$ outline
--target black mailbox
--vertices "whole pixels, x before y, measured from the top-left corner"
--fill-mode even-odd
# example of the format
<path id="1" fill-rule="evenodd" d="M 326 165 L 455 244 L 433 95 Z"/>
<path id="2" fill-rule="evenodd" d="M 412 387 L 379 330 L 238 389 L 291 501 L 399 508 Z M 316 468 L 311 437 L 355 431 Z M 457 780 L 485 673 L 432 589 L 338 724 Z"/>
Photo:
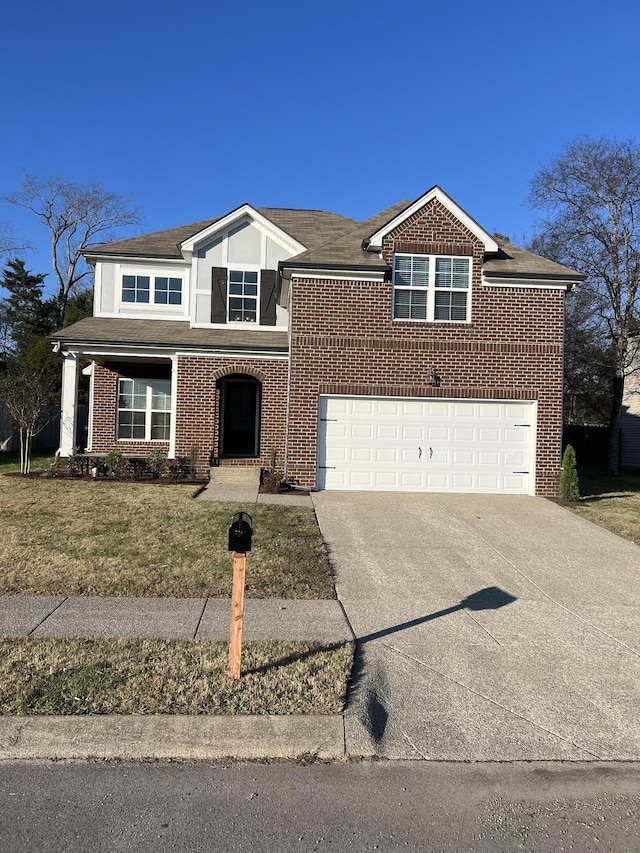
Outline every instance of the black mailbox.
<path id="1" fill-rule="evenodd" d="M 229 529 L 228 550 L 234 552 L 243 553 L 251 551 L 252 527 L 252 520 L 250 515 L 245 512 L 239 512 L 234 515 Z"/>

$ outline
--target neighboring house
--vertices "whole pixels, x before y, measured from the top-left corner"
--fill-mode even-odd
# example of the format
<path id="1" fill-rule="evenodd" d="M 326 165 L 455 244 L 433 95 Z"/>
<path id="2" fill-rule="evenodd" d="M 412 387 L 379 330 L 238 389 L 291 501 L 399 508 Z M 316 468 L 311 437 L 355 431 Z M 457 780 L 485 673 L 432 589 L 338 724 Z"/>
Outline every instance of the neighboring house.
<path id="1" fill-rule="evenodd" d="M 72 453 L 79 358 L 90 360 L 91 396 L 88 449 L 97 454 L 119 447 L 124 453 L 141 454 L 162 446 L 170 457 L 188 457 L 197 450 L 200 470 L 212 465 L 268 465 L 275 450 L 278 465 L 293 482 L 305 488 L 555 494 L 561 468 L 564 293 L 584 276 L 491 236 L 437 186 L 412 203 L 404 201 L 361 223 L 324 211 L 240 207 L 220 218 L 100 246 L 88 257 L 96 266 L 94 315 L 56 333 L 52 339 L 64 354 L 61 453 Z"/>
<path id="2" fill-rule="evenodd" d="M 636 370 L 626 377 L 623 401 L 623 410 L 621 418 L 621 432 L 620 463 L 622 467 L 640 469 L 640 370 Z"/>

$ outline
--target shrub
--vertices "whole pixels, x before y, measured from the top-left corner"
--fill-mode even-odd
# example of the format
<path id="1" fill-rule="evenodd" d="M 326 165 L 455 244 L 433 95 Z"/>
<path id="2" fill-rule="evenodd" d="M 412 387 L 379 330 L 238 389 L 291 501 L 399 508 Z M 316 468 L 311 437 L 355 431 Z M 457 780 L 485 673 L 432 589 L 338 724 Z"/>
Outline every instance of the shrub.
<path id="1" fill-rule="evenodd" d="M 167 456 L 165 452 L 158 447 L 150 452 L 146 459 L 146 465 L 150 474 L 153 479 L 158 479 L 164 470 L 167 460 Z"/>
<path id="2" fill-rule="evenodd" d="M 575 451 L 571 445 L 567 445 L 563 456 L 562 465 L 562 471 L 559 486 L 561 498 L 569 502 L 576 502 L 580 500 L 579 484 L 577 470 L 577 464 Z"/>
<path id="3" fill-rule="evenodd" d="M 81 454 L 80 446 L 75 446 L 69 458 L 68 456 L 67 469 L 68 473 L 72 476 L 80 476 L 83 472 L 83 464 L 84 460 Z"/>
<path id="4" fill-rule="evenodd" d="M 106 456 L 104 462 L 106 470 L 108 476 L 114 477 L 122 472 L 123 464 L 123 457 L 121 452 L 116 449 L 112 449 Z"/>

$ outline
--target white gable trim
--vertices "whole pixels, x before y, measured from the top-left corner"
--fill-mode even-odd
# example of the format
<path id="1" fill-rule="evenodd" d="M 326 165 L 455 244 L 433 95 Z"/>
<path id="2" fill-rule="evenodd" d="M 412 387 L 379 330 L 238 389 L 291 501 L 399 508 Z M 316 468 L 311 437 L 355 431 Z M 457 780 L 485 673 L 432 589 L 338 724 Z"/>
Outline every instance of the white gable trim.
<path id="1" fill-rule="evenodd" d="M 192 255 L 196 246 L 203 242 L 210 240 L 218 234 L 225 231 L 244 220 L 251 219 L 267 234 L 290 251 L 293 256 L 304 251 L 308 248 L 300 243 L 288 234 L 277 227 L 268 219 L 248 204 L 244 204 L 188 239 L 181 244 L 181 250 L 184 256 L 188 257 Z"/>
<path id="2" fill-rule="evenodd" d="M 305 279 L 320 279 L 332 281 L 338 280 L 379 282 L 384 280 L 385 274 L 385 269 L 378 272 L 364 272 L 356 270 L 349 272 L 347 268 L 343 269 L 330 270 L 326 268 L 310 269 L 309 268 L 299 269 L 292 268 L 290 278 Z"/>
<path id="3" fill-rule="evenodd" d="M 497 252 L 499 247 L 495 240 L 471 217 L 448 196 L 437 184 L 425 193 L 406 209 L 395 217 L 365 241 L 367 245 L 367 249 L 371 251 L 381 251 L 383 238 L 413 215 L 428 203 L 435 199 L 451 212 L 472 234 L 484 244 L 485 252 Z"/>
<path id="4" fill-rule="evenodd" d="M 483 275 L 482 284 L 485 286 L 501 288 L 540 289 L 547 290 L 557 290 L 564 291 L 571 290 L 576 284 L 576 282 L 553 279 L 520 279 L 515 277 L 511 278 L 493 278 L 489 275 Z"/>

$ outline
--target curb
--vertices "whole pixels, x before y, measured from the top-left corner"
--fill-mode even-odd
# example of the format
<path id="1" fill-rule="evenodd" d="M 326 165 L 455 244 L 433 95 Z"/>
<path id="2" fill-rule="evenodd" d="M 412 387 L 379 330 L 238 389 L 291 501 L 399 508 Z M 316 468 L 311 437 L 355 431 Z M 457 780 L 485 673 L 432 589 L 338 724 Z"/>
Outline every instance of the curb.
<path id="1" fill-rule="evenodd" d="M 343 715 L 241 716 L 218 717 L 154 715 L 150 716 L 107 715 L 102 716 L 21 716 L 0 718 L 0 760 L 27 759 L 111 759 L 130 760 L 151 759 L 202 760 L 225 759 L 294 759 L 306 754 L 322 759 L 341 759 L 346 755 Z"/>

